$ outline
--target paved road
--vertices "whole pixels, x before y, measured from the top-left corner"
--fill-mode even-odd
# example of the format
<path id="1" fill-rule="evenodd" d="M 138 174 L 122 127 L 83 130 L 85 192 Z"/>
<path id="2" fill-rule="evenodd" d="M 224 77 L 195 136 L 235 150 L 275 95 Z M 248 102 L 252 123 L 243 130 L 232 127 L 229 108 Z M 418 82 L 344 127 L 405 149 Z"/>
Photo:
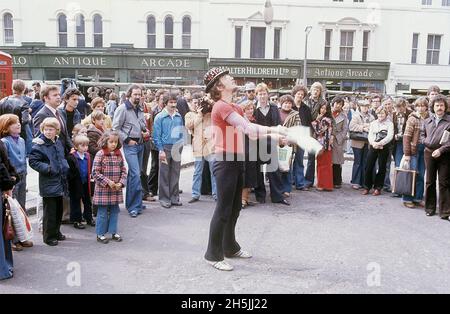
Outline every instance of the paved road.
<path id="1" fill-rule="evenodd" d="M 63 226 L 63 232 L 70 238 L 56 247 L 43 246 L 40 234 L 35 234 L 35 248 L 15 254 L 15 277 L 0 284 L 0 292 L 27 293 L 297 293 L 450 293 L 450 278 L 448 274 L 450 255 L 450 223 L 435 217 L 426 217 L 421 209 L 405 209 L 400 204 L 400 200 L 384 195 L 380 197 L 362 196 L 347 185 L 341 190 L 334 192 L 295 192 L 291 199 L 293 207 L 268 204 L 243 210 L 237 228 L 238 239 L 243 248 L 250 250 L 254 256 L 251 260 L 232 260 L 235 271 L 227 273 L 217 271 L 203 261 L 210 220 L 215 203 L 208 197 L 193 205 L 187 204 L 193 169 L 184 169 L 182 173 L 183 202 L 187 205 L 180 208 L 163 209 L 156 203 L 148 203 L 148 209 L 136 219 L 132 219 L 122 210 L 120 218 L 120 230 L 125 242 L 103 245 L 96 242 L 93 229 L 76 230 L 69 226 Z M 352 165 L 348 162 L 344 168 L 344 180 L 348 182 Z"/>

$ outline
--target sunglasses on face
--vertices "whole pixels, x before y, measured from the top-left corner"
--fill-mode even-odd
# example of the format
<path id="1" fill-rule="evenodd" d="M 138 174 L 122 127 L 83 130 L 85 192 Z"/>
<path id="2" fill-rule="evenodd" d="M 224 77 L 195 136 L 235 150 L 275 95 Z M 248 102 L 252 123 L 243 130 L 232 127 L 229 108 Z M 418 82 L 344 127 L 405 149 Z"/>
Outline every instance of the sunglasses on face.
<path id="1" fill-rule="evenodd" d="M 247 91 L 247 93 L 255 93 L 255 91 L 253 90 L 249 90 L 251 91 Z"/>

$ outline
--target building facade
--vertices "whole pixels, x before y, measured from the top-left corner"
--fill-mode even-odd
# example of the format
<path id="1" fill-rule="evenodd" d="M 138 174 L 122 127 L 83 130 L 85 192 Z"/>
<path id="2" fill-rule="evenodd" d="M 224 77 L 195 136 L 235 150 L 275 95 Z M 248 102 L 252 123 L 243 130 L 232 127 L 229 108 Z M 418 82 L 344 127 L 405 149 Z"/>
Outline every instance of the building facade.
<path id="1" fill-rule="evenodd" d="M 381 91 L 390 94 L 414 94 L 423 92 L 432 84 L 439 85 L 446 94 L 450 89 L 450 0 L 274 0 L 270 1 L 262 0 L 122 0 L 70 1 L 44 0 L 39 2 L 23 0 L 0 0 L 0 49 L 14 55 L 16 77 L 47 80 L 68 77 L 127 82 L 160 82 L 180 84 L 198 84 L 201 80 L 201 72 L 211 65 L 227 65 L 240 82 L 251 80 L 268 82 L 272 88 L 288 88 L 304 77 L 303 61 L 307 53 L 307 72 L 308 83 L 319 79 L 330 89 L 337 90 Z M 187 62 L 188 67 L 179 66 L 180 58 Z M 149 58 L 147 63 L 132 58 Z M 55 55 L 64 59 L 55 61 Z"/>

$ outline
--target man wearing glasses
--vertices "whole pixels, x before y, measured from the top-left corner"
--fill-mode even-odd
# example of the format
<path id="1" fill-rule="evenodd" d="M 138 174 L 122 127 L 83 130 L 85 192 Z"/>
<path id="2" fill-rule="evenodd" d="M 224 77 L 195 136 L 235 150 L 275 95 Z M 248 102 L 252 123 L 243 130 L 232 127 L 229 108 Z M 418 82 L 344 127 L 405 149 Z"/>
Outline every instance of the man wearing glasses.
<path id="1" fill-rule="evenodd" d="M 249 101 L 253 101 L 255 104 L 255 106 L 257 102 L 256 97 L 256 93 L 255 91 L 256 87 L 255 83 L 251 82 L 249 82 L 245 84 L 245 95 L 242 99 L 238 104 L 244 104 L 248 102 Z"/>

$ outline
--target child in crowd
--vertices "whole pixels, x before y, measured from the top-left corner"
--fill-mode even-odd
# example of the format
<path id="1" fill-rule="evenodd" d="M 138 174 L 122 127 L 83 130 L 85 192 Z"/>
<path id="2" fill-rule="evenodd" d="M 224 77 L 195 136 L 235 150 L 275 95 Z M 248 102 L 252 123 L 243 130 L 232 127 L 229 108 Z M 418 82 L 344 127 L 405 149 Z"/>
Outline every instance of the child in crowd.
<path id="1" fill-rule="evenodd" d="M 78 135 L 82 135 L 87 136 L 87 128 L 85 126 L 80 123 L 75 125 L 72 131 L 72 140 Z"/>
<path id="2" fill-rule="evenodd" d="M 70 201 L 70 220 L 76 229 L 85 229 L 85 227 L 82 223 L 82 218 L 91 226 L 95 226 L 95 223 L 92 217 L 92 207 L 90 189 L 91 165 L 91 159 L 88 150 L 89 139 L 83 135 L 77 135 L 73 141 L 74 147 L 76 151 L 68 156 L 67 159 L 70 169 L 68 177 Z M 81 200 L 83 203 L 84 210 L 82 216 L 81 207 Z"/>
<path id="3" fill-rule="evenodd" d="M 26 177 L 27 173 L 26 154 L 25 143 L 24 139 L 20 137 L 21 125 L 18 116 L 13 114 L 5 114 L 0 117 L 0 135 L 1 139 L 5 145 L 9 159 L 19 177 L 18 182 L 15 186 L 13 192 L 13 196 L 25 210 L 26 194 Z"/>
<path id="4" fill-rule="evenodd" d="M 43 199 L 43 239 L 46 244 L 50 246 L 54 246 L 58 245 L 58 241 L 64 241 L 66 238 L 60 231 L 61 222 L 63 213 L 63 195 L 65 195 L 67 190 L 67 184 L 66 177 L 69 167 L 64 155 L 64 148 L 62 142 L 56 138 L 61 129 L 60 124 L 56 118 L 46 118 L 40 125 L 41 135 L 33 140 L 34 145 L 30 154 L 29 159 L 30 167 L 39 172 L 39 188 L 40 194 Z"/>
<path id="5" fill-rule="evenodd" d="M 19 203 L 22 208 L 25 209 L 26 201 L 26 178 L 27 174 L 26 153 L 26 148 L 24 139 L 20 137 L 21 129 L 21 125 L 18 116 L 14 114 L 5 114 L 0 117 L 0 133 L 1 141 L 4 143 L 9 160 L 11 164 L 15 169 L 17 174 L 17 183 L 14 187 L 13 192 L 13 196 Z M 18 251 L 22 251 L 23 247 L 33 247 L 33 242 L 29 241 L 19 242 L 17 238 L 13 242 L 13 250 Z"/>
<path id="6" fill-rule="evenodd" d="M 90 124 L 87 130 L 87 136 L 89 140 L 89 144 L 88 148 L 91 159 L 94 159 L 96 154 L 101 148 L 98 143 L 100 139 L 104 132 L 105 117 L 106 117 L 104 113 L 99 111 L 95 111 L 90 115 L 92 124 Z"/>
<path id="7" fill-rule="evenodd" d="M 97 241 L 106 244 L 110 241 L 104 236 L 107 232 L 111 234 L 114 241 L 121 242 L 122 238 L 117 232 L 118 219 L 119 215 L 119 204 L 123 202 L 123 197 L 122 188 L 126 185 L 127 175 L 123 156 L 120 151 L 121 145 L 118 132 L 113 131 L 107 131 L 102 136 L 99 142 L 100 150 L 96 155 L 94 160 L 93 173 L 95 181 L 94 204 L 98 206 L 96 231 L 97 235 Z"/>

